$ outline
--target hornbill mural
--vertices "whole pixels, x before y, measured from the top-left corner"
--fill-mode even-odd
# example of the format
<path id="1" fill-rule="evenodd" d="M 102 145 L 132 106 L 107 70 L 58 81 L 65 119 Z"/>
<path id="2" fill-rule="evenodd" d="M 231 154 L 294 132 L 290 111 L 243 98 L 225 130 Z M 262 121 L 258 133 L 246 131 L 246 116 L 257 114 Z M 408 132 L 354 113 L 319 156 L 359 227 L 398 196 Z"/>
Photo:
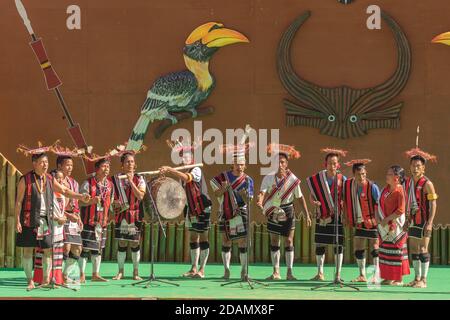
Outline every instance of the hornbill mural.
<path id="1" fill-rule="evenodd" d="M 394 73 L 387 81 L 371 88 L 356 89 L 345 86 L 333 88 L 322 87 L 306 80 L 297 75 L 292 66 L 290 50 L 292 41 L 297 31 L 310 16 L 310 11 L 306 11 L 297 18 L 293 22 L 284 33 L 279 43 L 277 59 L 277 67 L 280 79 L 285 88 L 298 102 L 285 99 L 284 104 L 286 111 L 286 126 L 308 126 L 320 129 L 320 133 L 344 139 L 366 135 L 369 129 L 382 128 L 397 128 L 400 123 L 400 111 L 403 106 L 402 102 L 389 106 L 385 105 L 394 98 L 404 89 L 409 77 L 411 68 L 411 53 L 408 41 L 404 33 L 399 26 L 389 15 L 382 11 L 381 16 L 393 32 L 398 50 L 397 67 Z"/>
<path id="2" fill-rule="evenodd" d="M 208 22 L 196 28 L 189 36 L 186 40 L 183 52 L 184 60 L 187 70 L 168 74 L 157 79 L 147 93 L 147 97 L 142 107 L 140 116 L 129 139 L 127 146 L 128 150 L 138 150 L 142 144 L 149 125 L 156 120 L 168 119 L 173 124 L 177 123 L 177 118 L 172 113 L 187 111 L 191 113 L 193 118 L 197 116 L 197 107 L 208 98 L 215 86 L 215 80 L 209 71 L 209 62 L 212 56 L 217 52 L 219 48 L 236 43 L 249 43 L 247 37 L 237 31 L 225 28 L 223 24 L 215 22 Z"/>

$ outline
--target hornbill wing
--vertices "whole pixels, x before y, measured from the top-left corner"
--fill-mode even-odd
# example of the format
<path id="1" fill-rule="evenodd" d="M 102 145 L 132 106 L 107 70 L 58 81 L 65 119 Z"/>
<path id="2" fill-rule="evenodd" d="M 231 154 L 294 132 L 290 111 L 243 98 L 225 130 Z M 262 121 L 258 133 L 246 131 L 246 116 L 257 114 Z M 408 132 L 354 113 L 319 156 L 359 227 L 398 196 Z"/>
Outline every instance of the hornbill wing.
<path id="1" fill-rule="evenodd" d="M 197 89 L 198 84 L 194 74 L 187 70 L 182 72 L 172 73 L 157 79 L 147 94 L 147 99 L 142 108 L 141 114 L 151 115 L 152 110 L 159 109 L 166 107 L 168 109 L 173 106 L 181 111 L 190 101 Z"/>
<path id="2" fill-rule="evenodd" d="M 167 117 L 170 109 L 174 109 L 177 111 L 182 111 L 188 105 L 197 89 L 197 81 L 194 74 L 187 70 L 181 72 L 171 73 L 156 80 L 152 87 L 148 92 L 147 97 L 141 109 L 141 114 L 133 129 L 132 133 L 127 144 L 127 150 L 137 150 L 142 146 L 149 124 L 156 120 L 161 120 Z"/>

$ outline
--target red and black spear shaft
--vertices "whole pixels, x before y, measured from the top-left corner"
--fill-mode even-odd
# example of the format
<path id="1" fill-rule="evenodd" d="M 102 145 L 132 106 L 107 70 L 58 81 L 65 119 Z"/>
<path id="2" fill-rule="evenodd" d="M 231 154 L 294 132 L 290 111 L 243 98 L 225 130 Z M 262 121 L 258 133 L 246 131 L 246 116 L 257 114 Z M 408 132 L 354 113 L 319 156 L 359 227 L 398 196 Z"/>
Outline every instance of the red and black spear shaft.
<path id="1" fill-rule="evenodd" d="M 88 154 L 88 146 L 78 123 L 75 124 L 71 116 L 66 103 L 59 88 L 62 84 L 62 82 L 58 76 L 48 58 L 42 39 L 37 37 L 33 30 L 25 8 L 21 0 L 15 0 L 17 10 L 23 21 L 32 39 L 30 45 L 33 50 L 42 69 L 48 90 L 54 90 L 65 117 L 69 123 L 68 131 L 77 148 L 84 148 Z M 91 162 L 84 160 L 83 162 L 86 174 L 89 175 L 93 173 L 94 169 Z"/>

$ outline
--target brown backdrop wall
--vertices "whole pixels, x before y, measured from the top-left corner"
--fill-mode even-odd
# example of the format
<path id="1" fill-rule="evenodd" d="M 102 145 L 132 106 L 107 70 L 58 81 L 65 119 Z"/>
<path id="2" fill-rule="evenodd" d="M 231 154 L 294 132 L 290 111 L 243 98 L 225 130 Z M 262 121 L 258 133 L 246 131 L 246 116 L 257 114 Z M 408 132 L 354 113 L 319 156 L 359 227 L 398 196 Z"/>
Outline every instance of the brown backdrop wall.
<path id="1" fill-rule="evenodd" d="M 421 125 L 421 147 L 439 156 L 439 163 L 427 166 L 427 174 L 434 182 L 440 197 L 436 223 L 450 223 L 450 213 L 447 209 L 450 204 L 449 162 L 450 148 L 449 136 L 450 64 L 450 47 L 429 43 L 434 36 L 450 29 L 448 17 L 450 2 L 446 0 L 420 1 L 395 0 L 375 1 L 358 0 L 346 7 L 333 0 L 241 0 L 225 1 L 179 0 L 154 1 L 140 0 L 43 0 L 37 1 L 23 0 L 36 33 L 44 39 L 51 61 L 64 82 L 62 90 L 75 120 L 80 123 L 87 140 L 99 153 L 127 140 L 137 118 L 148 89 L 154 80 L 161 75 L 184 68 L 181 51 L 186 37 L 197 26 L 208 21 L 218 21 L 245 34 L 252 43 L 225 47 L 213 57 L 210 67 L 217 80 L 217 86 L 207 103 L 216 107 L 215 115 L 202 118 L 204 129 L 215 127 L 221 129 L 241 127 L 248 123 L 255 128 L 280 128 L 281 142 L 295 145 L 302 153 L 302 158 L 289 165 L 301 179 L 322 168 L 323 156 L 317 151 L 323 146 L 338 146 L 350 151 L 349 157 L 371 157 L 374 161 L 370 166 L 369 176 L 383 186 L 386 167 L 396 163 L 409 166 L 402 153 L 415 144 L 415 126 Z M 366 7 L 377 3 L 400 24 L 409 39 L 413 57 L 412 71 L 408 84 L 394 102 L 405 101 L 401 116 L 401 128 L 394 130 L 373 130 L 365 137 L 345 140 L 320 135 L 316 129 L 303 127 L 286 128 L 282 99 L 289 96 L 279 81 L 276 69 L 276 49 L 282 33 L 296 16 L 306 10 L 312 10 L 312 15 L 294 39 L 292 55 L 295 68 L 304 78 L 325 86 L 349 85 L 358 88 L 378 84 L 390 76 L 396 66 L 396 49 L 391 31 L 384 23 L 381 30 L 367 30 L 366 25 Z M 1 58 L 0 63 L 0 151 L 23 172 L 28 171 L 30 161 L 14 151 L 19 143 L 34 145 L 38 139 L 48 144 L 60 138 L 64 144 L 72 144 L 54 94 L 46 91 L 40 69 L 28 44 L 29 37 L 12 1 L 0 1 Z M 192 131 L 193 121 L 188 119 L 168 130 L 160 140 L 155 140 L 150 129 L 145 144 L 151 148 L 139 158 L 140 169 L 154 169 L 170 161 L 169 151 L 164 142 L 175 128 L 185 127 Z M 66 7 L 72 4 L 80 5 L 82 15 L 82 30 L 69 31 L 66 27 Z M 226 167 L 217 165 L 206 167 L 205 172 L 209 179 Z M 259 187 L 261 179 L 257 165 L 248 169 Z M 82 178 L 81 162 L 76 164 L 75 177 Z"/>

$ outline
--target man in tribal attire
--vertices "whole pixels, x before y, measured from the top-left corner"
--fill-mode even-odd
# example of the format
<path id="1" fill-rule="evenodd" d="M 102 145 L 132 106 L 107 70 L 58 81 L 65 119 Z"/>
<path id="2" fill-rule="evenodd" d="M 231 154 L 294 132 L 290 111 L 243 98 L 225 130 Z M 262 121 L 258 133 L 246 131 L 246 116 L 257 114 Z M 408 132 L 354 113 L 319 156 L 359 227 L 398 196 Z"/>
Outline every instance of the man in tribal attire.
<path id="1" fill-rule="evenodd" d="M 246 238 L 248 235 L 247 225 L 248 209 L 247 204 L 253 196 L 254 190 L 254 186 L 253 179 L 244 172 L 246 167 L 245 153 L 249 146 L 237 145 L 239 146 L 226 146 L 222 151 L 227 154 L 232 153 L 233 161 L 231 169 L 223 172 L 213 178 L 210 183 L 216 197 L 219 203 L 219 232 L 222 233 L 222 256 L 224 267 L 224 279 L 230 279 L 231 246 L 233 241 L 237 241 L 239 246 L 241 269 L 241 280 L 247 279 L 246 269 L 247 259 L 247 242 Z"/>
<path id="2" fill-rule="evenodd" d="M 433 184 L 428 177 L 425 176 L 425 165 L 427 161 L 436 161 L 436 156 L 427 153 L 417 148 L 405 152 L 410 160 L 410 167 L 411 177 L 406 178 L 405 185 L 407 197 L 407 209 L 409 224 L 408 237 L 409 235 L 409 249 L 411 253 L 415 275 L 415 279 L 407 285 L 416 288 L 427 288 L 427 278 L 430 261 L 430 255 L 428 249 L 432 231 L 433 223 L 437 208 L 436 201 L 438 197 Z"/>
<path id="3" fill-rule="evenodd" d="M 80 187 L 81 192 L 86 192 L 91 196 L 91 200 L 86 204 L 81 204 L 81 217 L 83 224 L 83 229 L 81 235 L 83 243 L 83 249 L 79 260 L 80 268 L 80 282 L 85 284 L 85 272 L 87 261 L 90 255 L 93 266 L 91 281 L 99 281 L 104 282 L 109 281 L 100 276 L 101 255 L 106 243 L 107 227 L 109 220 L 109 215 L 113 216 L 113 210 L 112 205 L 114 198 L 114 190 L 113 185 L 109 177 L 110 169 L 110 161 L 111 153 L 101 157 L 95 156 L 87 160 L 94 162 L 95 170 L 95 176 L 91 177 L 84 181 Z"/>
<path id="4" fill-rule="evenodd" d="M 42 284 L 46 285 L 50 283 L 50 272 L 52 265 L 52 228 L 54 197 L 54 192 L 59 193 L 66 197 L 88 202 L 90 198 L 88 194 L 82 194 L 76 193 L 63 186 L 48 173 L 48 159 L 46 152 L 52 150 L 52 147 L 44 147 L 40 146 L 35 149 L 30 149 L 24 146 L 20 146 L 17 150 L 22 152 L 26 155 L 31 155 L 32 160 L 33 170 L 22 176 L 17 187 L 17 191 L 15 211 L 16 223 L 16 246 L 23 248 L 23 265 L 28 284 L 27 290 L 34 289 L 33 272 L 33 251 L 37 247 L 43 250 L 42 263 L 43 267 Z"/>
<path id="5" fill-rule="evenodd" d="M 346 156 L 347 151 L 327 148 L 321 150 L 325 155 L 325 169 L 312 176 L 307 178 L 307 182 L 310 192 L 310 200 L 316 211 L 315 237 L 316 249 L 316 259 L 318 270 L 317 274 L 312 280 L 325 281 L 323 268 L 325 259 L 325 250 L 327 245 L 335 245 L 335 260 L 337 257 L 337 275 L 339 280 L 342 266 L 343 256 L 344 232 L 342 223 L 343 189 L 346 177 L 339 172 L 340 166 L 339 162 L 340 158 Z M 335 224 L 337 224 L 338 230 L 338 242 L 336 245 Z"/>
<path id="6" fill-rule="evenodd" d="M 369 246 L 373 261 L 375 272 L 375 280 L 379 275 L 379 248 L 377 224 L 378 201 L 380 192 L 378 186 L 372 181 L 367 178 L 366 164 L 372 161 L 369 159 L 358 159 L 345 163 L 347 166 L 352 168 L 353 178 L 346 180 L 344 184 L 344 207 L 347 215 L 345 220 L 350 227 L 354 228 L 354 253 L 359 268 L 360 274 L 353 282 L 367 282 L 366 271 L 365 240 L 369 240 Z"/>
<path id="7" fill-rule="evenodd" d="M 80 271 L 78 262 L 82 249 L 82 244 L 81 233 L 83 226 L 80 215 L 80 208 L 77 200 L 73 199 L 66 199 L 65 215 L 66 219 L 64 226 L 64 248 L 63 257 L 64 261 L 63 276 L 65 283 L 79 279 L 69 279 L 67 275 L 74 272 L 78 275 Z M 68 148 L 64 148 L 58 145 L 52 150 L 57 156 L 55 173 L 59 171 L 63 175 L 62 184 L 66 187 L 75 192 L 79 192 L 79 184 L 72 176 L 74 164 L 73 159 L 81 156 L 84 152 L 78 149 L 70 150 Z M 79 270 L 74 270 L 75 267 Z"/>
<path id="8" fill-rule="evenodd" d="M 203 173 L 199 165 L 187 170 L 177 170 L 168 166 L 164 166 L 160 168 L 161 175 L 167 175 L 180 180 L 186 192 L 187 202 L 185 209 L 185 222 L 190 232 L 190 245 L 191 269 L 182 275 L 185 277 L 204 278 L 205 274 L 205 268 L 209 254 L 209 236 L 211 205 L 211 201 L 208 195 L 207 187 Z M 183 165 L 194 165 L 193 152 L 200 144 L 184 145 L 181 141 L 176 141 L 174 145 L 168 141 L 169 146 L 172 148 L 172 152 L 181 157 Z"/>
<path id="9" fill-rule="evenodd" d="M 115 240 L 119 240 L 117 257 L 119 272 L 112 280 L 120 280 L 124 274 L 124 268 L 128 246 L 130 246 L 133 265 L 133 280 L 143 280 L 139 277 L 140 247 L 141 236 L 144 214 L 142 203 L 146 190 L 146 184 L 143 177 L 135 173 L 136 167 L 135 156 L 139 151 L 130 151 L 124 151 L 120 154 L 120 158 L 122 169 L 122 173 L 114 176 L 115 194 L 115 199 L 114 203 L 115 211 Z M 127 179 L 119 179 L 118 175 L 126 175 Z M 122 194 L 123 200 L 118 196 Z M 126 200 L 127 205 L 123 206 Z"/>
<path id="10" fill-rule="evenodd" d="M 288 168 L 288 159 L 299 159 L 300 153 L 291 146 L 272 144 L 268 146 L 268 152 L 279 160 L 279 168 L 276 173 L 267 175 L 263 178 L 257 205 L 262 209 L 264 214 L 267 218 L 267 229 L 270 235 L 271 243 L 271 257 L 273 268 L 273 273 L 266 280 L 280 280 L 280 237 L 285 237 L 285 258 L 287 269 L 286 280 L 296 280 L 293 274 L 294 250 L 293 242 L 295 226 L 295 222 L 294 199 L 298 199 L 299 204 L 306 216 L 307 227 L 311 227 L 311 221 L 307 206 L 300 187 L 300 181 Z"/>

